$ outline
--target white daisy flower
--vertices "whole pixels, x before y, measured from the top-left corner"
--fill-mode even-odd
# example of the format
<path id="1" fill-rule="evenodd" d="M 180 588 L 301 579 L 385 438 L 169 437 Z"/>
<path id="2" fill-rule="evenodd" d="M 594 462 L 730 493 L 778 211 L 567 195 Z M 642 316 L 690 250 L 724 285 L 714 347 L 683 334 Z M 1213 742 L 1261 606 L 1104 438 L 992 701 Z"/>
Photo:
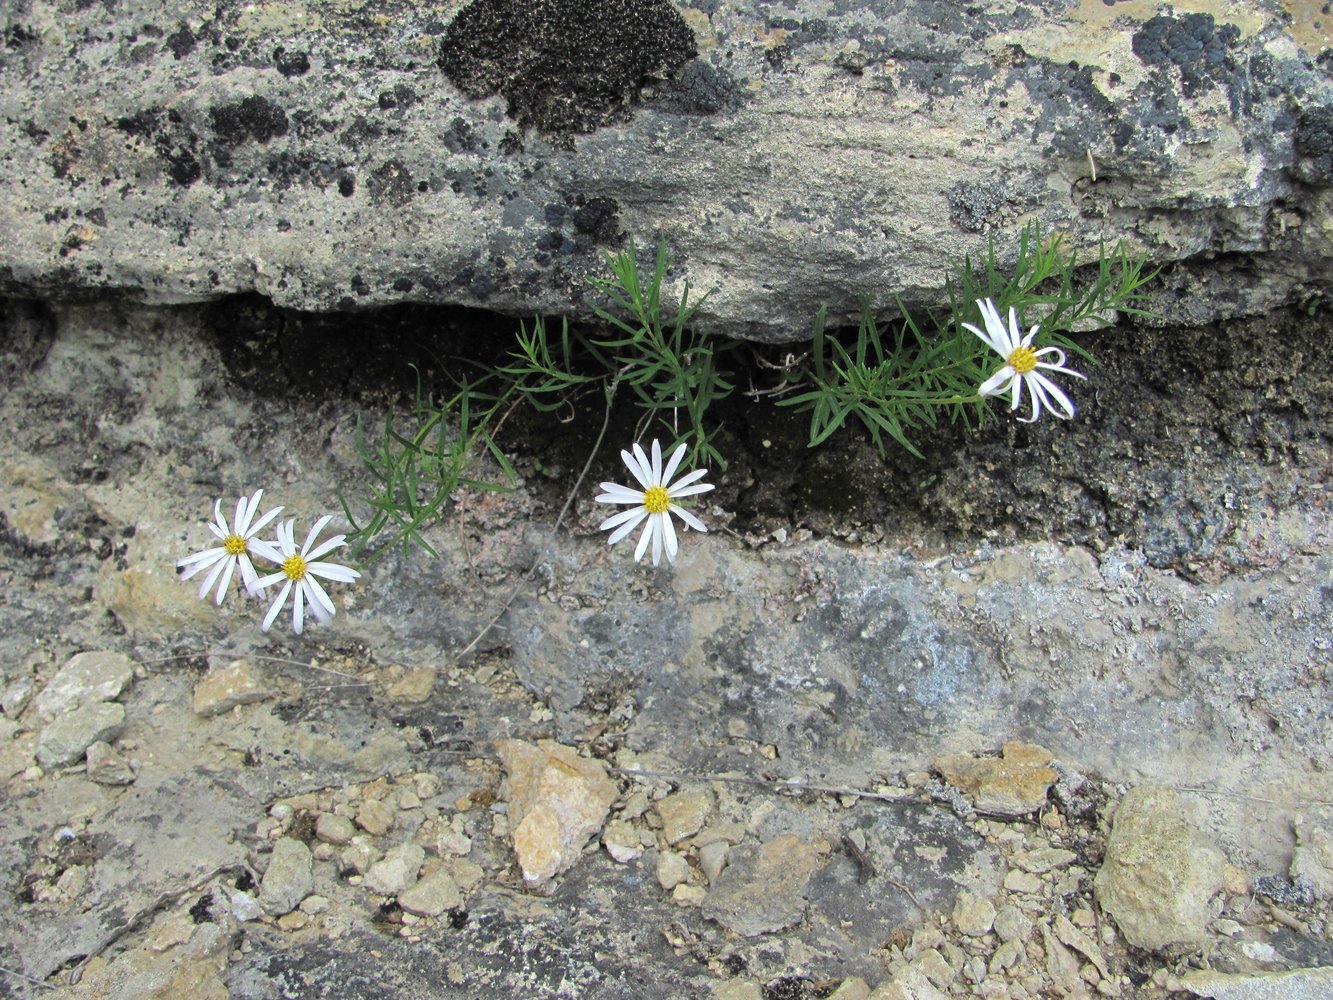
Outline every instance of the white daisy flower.
<path id="1" fill-rule="evenodd" d="M 318 561 L 320 557 L 345 544 L 345 535 L 338 535 L 316 545 L 316 537 L 332 518 L 328 514 L 316 522 L 298 552 L 294 540 L 294 520 L 289 520 L 277 526 L 277 552 L 273 561 L 281 566 L 281 570 L 258 580 L 258 587 L 262 589 L 281 582 L 283 587 L 270 607 L 262 623 L 262 631 L 267 632 L 293 591 L 293 630 L 297 635 L 303 632 L 306 602 L 318 621 L 326 625 L 335 614 L 335 606 L 317 578 L 346 583 L 354 582 L 360 575 L 356 570 L 337 564 Z"/>
<path id="2" fill-rule="evenodd" d="M 963 327 L 979 337 L 1005 360 L 1005 365 L 979 387 L 978 392 L 983 396 L 1012 392 L 1011 411 L 1018 409 L 1025 384 L 1032 398 L 1032 415 L 1028 418 L 1018 418 L 1023 422 L 1035 422 L 1044 408 L 1060 419 L 1072 418 L 1075 411 L 1073 403 L 1059 387 L 1038 369 L 1057 372 L 1084 379 L 1083 375 L 1065 367 L 1065 353 L 1053 345 L 1034 350 L 1031 344 L 1040 327 L 1034 325 L 1026 336 L 1022 336 L 1016 310 L 1010 307 L 1008 327 L 1004 323 L 991 299 L 976 301 L 985 322 L 985 331 L 965 322 Z M 1048 354 L 1054 357 L 1049 361 L 1040 360 Z"/>
<path id="3" fill-rule="evenodd" d="M 207 526 L 223 544 L 178 560 L 177 567 L 183 579 L 188 579 L 205 569 L 209 570 L 199 590 L 199 599 L 203 599 L 217 583 L 216 604 L 221 606 L 235 571 L 239 565 L 245 589 L 252 594 L 256 593 L 258 577 L 250 557 L 251 550 L 274 562 L 281 562 L 281 558 L 269 543 L 252 537 L 266 526 L 282 511 L 282 507 L 273 508 L 257 521 L 253 520 L 263 493 L 262 488 L 249 497 L 239 497 L 231 527 L 222 513 L 220 498 L 215 502 L 213 522 Z"/>
<path id="4" fill-rule="evenodd" d="M 601 483 L 602 493 L 595 498 L 595 502 L 636 505 L 607 519 L 599 527 L 600 531 L 614 529 L 608 544 L 613 544 L 628 536 L 641 522 L 647 521 L 635 551 L 635 561 L 640 561 L 651 543 L 654 566 L 658 565 L 664 548 L 669 561 L 674 562 L 678 547 L 675 529 L 670 515 L 674 513 L 688 527 L 704 533 L 708 529 L 696 516 L 673 501 L 712 490 L 714 485 L 697 482 L 708 473 L 708 469 L 691 471 L 674 483 L 670 483 L 687 449 L 685 442 L 679 445 L 663 470 L 661 444 L 656 439 L 651 444 L 652 459 L 650 463 L 642 447 L 635 442 L 632 452 L 622 451 L 621 456 L 630 472 L 643 489 L 638 489 L 608 482 Z"/>

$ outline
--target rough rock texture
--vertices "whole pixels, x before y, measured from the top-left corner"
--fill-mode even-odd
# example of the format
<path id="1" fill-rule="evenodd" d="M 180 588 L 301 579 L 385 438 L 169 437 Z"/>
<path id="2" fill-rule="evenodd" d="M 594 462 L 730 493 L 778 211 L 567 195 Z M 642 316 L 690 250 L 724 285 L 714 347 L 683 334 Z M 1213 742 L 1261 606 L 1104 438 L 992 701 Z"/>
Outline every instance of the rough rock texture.
<path id="1" fill-rule="evenodd" d="M 1182 821 L 1178 797 L 1169 789 L 1146 787 L 1131 790 L 1120 803 L 1102 866 L 1094 881 L 1098 902 L 1111 915 L 1125 938 L 1136 947 L 1154 950 L 1177 946 L 1194 947 L 1204 940 L 1207 922 L 1214 916 L 1208 905 L 1222 885 L 1224 858 L 1202 833 Z"/>
<path id="2" fill-rule="evenodd" d="M 193 709 L 196 714 L 206 717 L 221 715 L 239 705 L 251 704 L 272 696 L 256 666 L 244 660 L 239 660 L 223 665 L 214 665 L 195 686 L 193 700 Z"/>
<path id="3" fill-rule="evenodd" d="M 792 835 L 784 835 L 757 846 L 738 850 L 709 893 L 703 907 L 704 915 L 737 934 L 752 937 L 789 927 L 800 920 L 805 911 L 807 885 L 819 861 L 819 855 L 815 846 Z"/>
<path id="4" fill-rule="evenodd" d="M 1316 5 L 1275 0 L 1157 5 L 1055 0 L 969 5 L 882 0 L 838 6 L 803 0 L 773 10 L 756 0 L 688 6 L 626 0 L 379 4 L 373 17 L 356 5 L 189 1 L 164 11 L 142 0 L 108 6 L 31 0 L 0 12 L 0 111 L 9 125 L 0 140 L 10 192 L 0 210 L 0 292 L 34 297 L 120 289 L 151 302 L 197 301 L 251 290 L 302 310 L 338 310 L 396 301 L 481 304 L 506 312 L 588 312 L 586 275 L 601 272 L 601 252 L 633 237 L 645 248 L 662 235 L 680 260 L 675 279 L 714 290 L 699 318 L 715 330 L 780 340 L 806 336 L 819 304 L 848 317 L 864 292 L 941 305 L 945 265 L 997 235 L 1006 254 L 1025 220 L 1038 219 L 1085 252 L 1116 238 L 1174 268 L 1158 305 L 1180 319 L 1206 320 L 1309 295 L 1333 259 L 1333 86 L 1321 61 L 1330 41 Z"/>
<path id="5" fill-rule="evenodd" d="M 36 701 L 37 710 L 42 716 L 53 717 L 75 706 L 117 699 L 133 679 L 133 663 L 122 654 L 102 651 L 79 653 L 70 659 L 43 689 Z"/>
<path id="6" fill-rule="evenodd" d="M 1330 315 L 1288 314 L 1212 330 L 1108 332 L 1101 388 L 1073 422 L 959 432 L 953 487 L 932 487 L 923 528 L 900 497 L 938 467 L 881 464 L 854 434 L 810 460 L 775 433 L 765 461 L 736 458 L 704 513 L 716 530 L 690 540 L 674 568 L 644 566 L 597 534 L 593 483 L 623 471 L 609 437 L 560 532 L 550 526 L 567 489 L 591 446 L 591 434 L 562 447 L 549 435 L 505 435 L 523 482 L 510 494 L 468 494 L 427 536 L 444 558 L 389 554 L 336 596 L 340 613 L 328 628 L 258 631 L 263 607 L 234 591 L 221 610 L 176 578 L 172 561 L 206 540 L 211 501 L 262 485 L 301 519 L 336 508 L 335 489 L 360 486 L 353 436 L 358 409 L 375 429 L 387 404 L 354 396 L 338 378 L 306 392 L 269 358 L 239 379 L 190 308 L 144 308 L 108 303 L 1 306 L 1 494 L 0 689 L 18 692 L 1 721 L 0 966 L 60 986 L 84 956 L 139 952 L 158 916 L 231 914 L 224 985 L 238 999 L 295 993 L 374 1000 L 699 1000 L 725 977 L 748 980 L 750 995 L 807 999 L 829 981 L 858 976 L 897 999 L 981 992 L 970 973 L 992 944 L 952 932 L 945 920 L 964 889 L 995 902 L 996 976 L 1036 997 L 1056 995 L 1043 943 L 1048 932 L 1093 997 L 1096 968 L 1048 926 L 1061 913 L 1098 944 L 1124 998 L 1159 1000 L 1163 991 L 1123 982 L 1180 967 L 1130 948 L 1091 896 L 1111 800 L 1127 785 L 1171 784 L 1236 866 L 1223 915 L 1244 928 L 1244 947 L 1292 967 L 1333 964 L 1325 933 L 1291 929 L 1250 885 L 1289 866 L 1293 815 L 1327 821 L 1316 803 L 1333 800 L 1327 652 L 1333 624 L 1328 428 Z M 557 740 L 619 766 L 626 799 L 616 812 L 647 849 L 629 864 L 589 849 L 537 899 L 516 874 L 494 739 Z M 806 886 L 804 918 L 786 930 L 743 939 L 676 900 L 655 878 L 660 796 L 703 786 L 715 796 L 703 830 L 680 844 L 682 856 L 725 831 L 738 865 L 755 846 L 788 835 L 830 848 Z M 124 698 L 127 726 L 115 746 L 139 767 L 129 787 L 28 766 L 44 721 L 31 702 L 72 654 L 115 649 L 146 667 Z M 935 797 L 929 766 L 939 755 L 983 753 L 1009 737 L 1049 747 L 1061 765 L 1039 822 L 965 817 Z M 350 877 L 409 840 L 449 867 L 466 899 L 463 910 L 410 921 Z M 253 877 L 275 835 L 311 843 L 315 892 L 278 921 L 260 913 Z M 260 661 L 276 698 L 209 719 L 191 711 L 204 655 Z M 319 813 L 354 814 L 379 794 L 394 825 L 336 848 L 311 835 Z M 790 504 L 790 478 L 825 498 L 897 476 L 901 490 L 851 508 Z M 441 673 L 426 703 L 400 704 L 388 694 L 404 668 L 433 666 Z M 499 625 L 469 657 L 459 656 L 543 552 L 541 564 Z M 936 929 L 903 968 L 885 967 L 905 928 Z M 1307 928 L 1328 927 L 1329 909 L 1293 901 L 1277 904 Z M 1005 867 L 1020 856 L 1033 870 L 1023 892 L 1002 888 Z M 13 482 L 29 483 L 32 517 L 9 517 Z M 1212 957 L 1235 930 L 1217 919 L 1205 945 Z M 1132 517 L 1080 519 L 1104 502 Z M 707 893 L 701 853 L 686 885 Z M 5 981 L 23 999 L 53 992 Z M 310 353 L 344 366 L 326 342 Z M 1301 359 L 1272 347 L 1300 342 Z"/>
<path id="7" fill-rule="evenodd" d="M 291 837 L 282 837 L 275 843 L 269 864 L 261 883 L 260 901 L 265 911 L 271 915 L 282 915 L 294 909 L 313 889 L 312 856 L 310 849 L 301 841 Z"/>
<path id="8" fill-rule="evenodd" d="M 1333 967 L 1320 967 L 1259 974 L 1230 974 L 1212 971 L 1191 971 L 1182 978 L 1182 985 L 1191 995 L 1216 1000 L 1324 1000 L 1333 994 Z"/>
<path id="9" fill-rule="evenodd" d="M 78 761 L 91 744 L 112 739 L 119 734 L 125 720 L 125 709 L 120 703 L 99 701 L 80 705 L 59 716 L 44 728 L 37 742 L 36 759 L 46 768 L 63 766 Z"/>
<path id="10" fill-rule="evenodd" d="M 575 750 L 544 739 L 534 746 L 515 739 L 497 741 L 497 752 L 505 768 L 510 821 L 515 851 L 526 882 L 533 887 L 542 885 L 574 864 L 587 840 L 602 829 L 609 808 L 617 793 L 616 785 L 607 778 L 602 762 L 579 757 Z"/>
<path id="11" fill-rule="evenodd" d="M 985 813 L 1013 816 L 1034 812 L 1045 803 L 1048 788 L 1057 780 L 1057 773 L 1052 767 L 1053 755 L 1043 747 L 1025 744 L 1019 741 L 1007 741 L 1002 747 L 1001 758 L 976 758 L 964 754 L 943 756 L 935 761 L 935 767 L 949 783 L 967 793 L 976 809 Z"/>

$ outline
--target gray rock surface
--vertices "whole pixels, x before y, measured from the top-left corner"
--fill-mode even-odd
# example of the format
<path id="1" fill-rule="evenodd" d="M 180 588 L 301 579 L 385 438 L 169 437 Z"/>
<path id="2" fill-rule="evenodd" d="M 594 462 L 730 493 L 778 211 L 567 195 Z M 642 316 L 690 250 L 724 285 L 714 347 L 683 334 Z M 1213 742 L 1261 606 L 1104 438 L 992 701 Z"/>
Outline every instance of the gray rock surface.
<path id="1" fill-rule="evenodd" d="M 94 742 L 86 748 L 86 766 L 89 779 L 101 784 L 112 785 L 124 785 L 132 783 L 135 779 L 135 774 L 130 764 L 107 742 Z"/>
<path id="2" fill-rule="evenodd" d="M 398 904 L 407 912 L 428 916 L 437 916 L 447 911 L 463 906 L 464 899 L 456 881 L 447 869 L 438 869 L 420 880 L 398 896 Z"/>
<path id="3" fill-rule="evenodd" d="M 973 991 L 976 955 L 945 920 L 964 889 L 996 902 L 995 932 L 1014 936 L 994 976 L 1054 996 L 1040 922 L 1087 988 L 1095 968 L 1049 924 L 1061 912 L 1097 943 L 1112 974 L 1174 971 L 1167 959 L 1134 951 L 1097 910 L 1089 885 L 1109 821 L 1108 804 L 1126 785 L 1176 785 L 1193 822 L 1251 876 L 1288 870 L 1293 817 L 1333 799 L 1326 672 L 1330 522 L 1322 344 L 1333 343 L 1327 311 L 1215 331 L 1109 337 L 1102 387 L 1072 424 L 960 432 L 954 485 L 928 494 L 931 524 L 957 514 L 950 531 L 919 526 L 902 497 L 923 485 L 921 465 L 887 465 L 884 508 L 817 506 L 877 462 L 852 434 L 845 449 L 731 466 L 706 514 L 715 530 L 691 541 L 674 569 L 643 567 L 599 536 L 589 488 L 556 533 L 552 460 L 580 468 L 591 442 L 539 445 L 511 437 L 522 482 L 511 494 L 467 494 L 427 536 L 445 558 L 385 556 L 338 599 L 336 622 L 302 636 L 259 632 L 253 601 L 200 602 L 172 562 L 200 542 L 211 499 L 261 485 L 303 519 L 336 508 L 335 489 L 360 482 L 352 432 L 360 409 L 371 426 L 383 415 L 324 367 L 272 392 L 233 372 L 194 311 L 102 302 L 51 307 L 0 302 L 0 321 L 19 334 L 44 315 L 42 351 L 16 356 L 15 337 L 1 338 L 0 561 L 13 578 L 0 605 L 0 677 L 42 688 L 79 649 L 117 649 L 146 667 L 123 697 L 127 720 L 117 748 L 141 765 L 133 786 L 97 785 L 79 769 L 44 772 L 30 764 L 43 721 L 30 705 L 6 722 L 0 839 L 0 965 L 61 986 L 82 957 L 148 949 L 149 926 L 123 931 L 127 915 L 232 919 L 275 831 L 309 837 L 311 817 L 385 795 L 396 822 L 383 836 L 356 835 L 364 870 L 396 843 L 414 839 L 451 870 L 467 897 L 463 911 L 400 921 L 348 875 L 342 850 L 314 843 L 315 903 L 282 916 L 226 929 L 224 987 L 235 997 L 268 997 L 299 990 L 367 1000 L 625 1000 L 698 1000 L 727 974 L 772 993 L 813 993 L 800 976 Z M 615 768 L 626 821 L 649 850 L 625 864 L 589 847 L 539 895 L 525 892 L 515 871 L 495 738 L 554 741 Z M 660 796 L 698 786 L 714 792 L 712 812 L 683 853 L 716 836 L 741 855 L 787 834 L 822 847 L 797 924 L 746 939 L 676 901 L 655 879 Z M 1039 818 L 966 817 L 928 769 L 943 754 L 990 760 L 1009 738 L 1049 747 L 1057 776 Z M 1267 902 L 1233 872 L 1224 912 L 1244 924 L 1249 957 L 1208 930 L 1209 955 L 1329 966 L 1327 940 L 1268 920 Z M 229 660 L 261 656 L 276 698 L 206 719 L 191 710 L 202 650 Z M 884 963 L 905 926 L 941 929 L 915 956 L 948 986 Z M 427 702 L 395 702 L 387 693 L 404 668 L 431 665 L 440 673 Z M 542 563 L 493 634 L 459 656 L 538 557 Z M 1032 866 L 1020 893 L 1001 884 L 1010 857 Z M 1296 900 L 1278 904 L 1309 928 L 1324 912 Z M 21 517 L 10 504 L 23 490 L 49 498 Z M 1286 337 L 1301 340 L 1302 365 L 1270 346 Z M 795 482 L 805 500 L 783 506 L 774 482 Z M 1237 478 L 1207 480 L 1206 460 L 1225 461 Z M 1045 460 L 1072 453 L 1068 475 L 1048 475 Z M 617 464 L 607 443 L 591 478 Z"/>
<path id="4" fill-rule="evenodd" d="M 1212 971 L 1191 971 L 1182 978 L 1182 986 L 1190 995 L 1217 1000 L 1324 1000 L 1333 994 L 1333 967 L 1312 968 L 1253 974 L 1230 974 Z"/>
<path id="5" fill-rule="evenodd" d="M 822 302 L 837 319 L 852 316 L 862 293 L 942 305 L 945 267 L 996 234 L 1006 255 L 1024 221 L 1038 219 L 1084 253 L 1122 237 L 1160 263 L 1179 262 L 1158 305 L 1193 321 L 1264 308 L 1311 292 L 1332 260 L 1330 81 L 1314 62 L 1328 42 L 1311 5 L 1248 0 L 1214 11 L 1036 0 L 984 8 L 877 1 L 842 7 L 802 0 L 774 15 L 757 0 L 679 8 L 658 0 L 621 11 L 621 0 L 551 5 L 544 17 L 511 0 L 434 8 L 394 1 L 372 19 L 331 3 L 305 7 L 191 0 L 165 19 L 154 5 L 74 6 L 44 1 L 5 6 L 0 111 L 13 126 L 0 137 L 0 153 L 15 184 L 0 213 L 0 292 L 30 297 L 121 290 L 152 303 L 195 301 L 254 291 L 295 309 L 331 310 L 407 301 L 483 305 L 506 312 L 589 313 L 585 277 L 602 272 L 601 252 L 632 236 L 649 248 L 660 233 L 681 260 L 673 279 L 712 293 L 700 317 L 713 330 L 783 340 L 806 336 Z"/>
<path id="6" fill-rule="evenodd" d="M 1121 933 L 1134 946 L 1154 951 L 1175 946 L 1196 947 L 1204 940 L 1208 922 L 1215 915 L 1209 904 L 1222 885 L 1224 858 L 1207 837 L 1181 819 L 1179 802 L 1172 790 L 1159 788 L 1136 788 L 1127 793 L 1119 805 L 1103 862 L 1094 882 L 1099 905 L 1113 917 Z"/>
<path id="7" fill-rule="evenodd" d="M 389 849 L 382 858 L 371 865 L 364 875 L 363 885 L 370 891 L 382 896 L 395 897 L 416 885 L 420 868 L 425 857 L 425 850 L 419 844 L 402 844 Z"/>
<path id="8" fill-rule="evenodd" d="M 709 892 L 702 909 L 705 916 L 744 937 L 753 937 L 788 927 L 801 920 L 806 908 L 806 887 L 819 861 L 815 847 L 791 835 L 784 835 L 760 845 L 738 849 L 732 856 L 730 866 L 721 873 Z"/>
<path id="9" fill-rule="evenodd" d="M 36 756 L 39 763 L 48 768 L 65 766 L 77 762 L 91 744 L 116 738 L 125 722 L 125 707 L 119 703 L 96 701 L 80 705 L 58 716 L 43 728 L 36 745 Z"/>
<path id="10" fill-rule="evenodd" d="M 36 699 L 37 712 L 46 717 L 53 717 L 72 707 L 100 701 L 112 701 L 119 697 L 133 679 L 133 663 L 122 654 L 105 650 L 77 654 L 68 661 L 46 685 Z"/>
<path id="11" fill-rule="evenodd" d="M 268 914 L 278 916 L 290 912 L 313 890 L 312 857 L 310 850 L 303 842 L 291 837 L 282 837 L 277 840 L 260 885 L 259 901 Z"/>

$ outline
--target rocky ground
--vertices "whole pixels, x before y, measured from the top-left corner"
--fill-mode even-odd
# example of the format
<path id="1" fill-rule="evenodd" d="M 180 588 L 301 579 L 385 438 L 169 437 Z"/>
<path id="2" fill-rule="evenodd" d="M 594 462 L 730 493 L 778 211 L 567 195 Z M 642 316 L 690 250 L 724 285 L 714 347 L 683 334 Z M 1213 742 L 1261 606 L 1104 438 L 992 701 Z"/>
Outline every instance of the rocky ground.
<path id="1" fill-rule="evenodd" d="M 522 997 L 917 1000 L 942 996 L 1321 997 L 1333 992 L 1333 756 L 1328 716 L 1333 574 L 1328 495 L 1333 324 L 1326 311 L 1286 313 L 1216 329 L 1104 331 L 1088 341 L 1100 358 L 1072 424 L 941 429 L 918 440 L 928 460 L 879 455 L 854 432 L 807 452 L 798 420 L 742 399 L 725 409 L 728 467 L 700 511 L 714 531 L 689 537 L 675 568 L 640 566 L 601 538 L 587 482 L 559 530 L 555 516 L 594 440 L 599 414 L 561 424 L 516 414 L 502 441 L 521 477 L 510 493 L 468 493 L 428 536 L 443 558 L 389 555 L 338 592 L 335 623 L 300 636 L 258 629 L 262 608 L 234 594 L 220 611 L 174 577 L 174 559 L 204 546 L 211 502 L 257 488 L 307 524 L 360 485 L 354 416 L 377 420 L 408 359 L 447 367 L 495 318 L 421 310 L 318 320 L 235 300 L 209 308 L 150 309 L 111 302 L 3 305 L 0 532 L 0 997 Z M 614 433 L 594 462 L 590 479 L 620 478 Z M 537 569 L 492 630 L 484 631 L 535 562 Z"/>

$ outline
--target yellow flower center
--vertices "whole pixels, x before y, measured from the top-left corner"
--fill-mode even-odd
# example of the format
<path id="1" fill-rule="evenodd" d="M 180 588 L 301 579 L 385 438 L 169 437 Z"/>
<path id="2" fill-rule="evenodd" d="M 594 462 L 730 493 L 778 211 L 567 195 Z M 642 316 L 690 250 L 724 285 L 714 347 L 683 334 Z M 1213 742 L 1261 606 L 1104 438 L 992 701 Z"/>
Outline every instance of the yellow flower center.
<path id="1" fill-rule="evenodd" d="M 294 554 L 286 559 L 282 564 L 282 571 L 293 581 L 300 581 L 306 573 L 307 564 L 303 557 L 298 554 Z"/>
<path id="2" fill-rule="evenodd" d="M 1030 347 L 1020 345 L 1011 352 L 1007 359 L 1007 364 L 1022 376 L 1035 370 L 1037 363 L 1036 351 Z"/>
<path id="3" fill-rule="evenodd" d="M 224 548 L 227 554 L 231 556 L 238 556 L 247 552 L 247 542 L 245 538 L 239 535 L 233 534 L 224 539 Z"/>
<path id="4" fill-rule="evenodd" d="M 670 506 L 670 499 L 666 489 L 658 485 L 647 488 L 644 494 L 643 503 L 649 513 L 656 514 L 668 511 Z"/>

